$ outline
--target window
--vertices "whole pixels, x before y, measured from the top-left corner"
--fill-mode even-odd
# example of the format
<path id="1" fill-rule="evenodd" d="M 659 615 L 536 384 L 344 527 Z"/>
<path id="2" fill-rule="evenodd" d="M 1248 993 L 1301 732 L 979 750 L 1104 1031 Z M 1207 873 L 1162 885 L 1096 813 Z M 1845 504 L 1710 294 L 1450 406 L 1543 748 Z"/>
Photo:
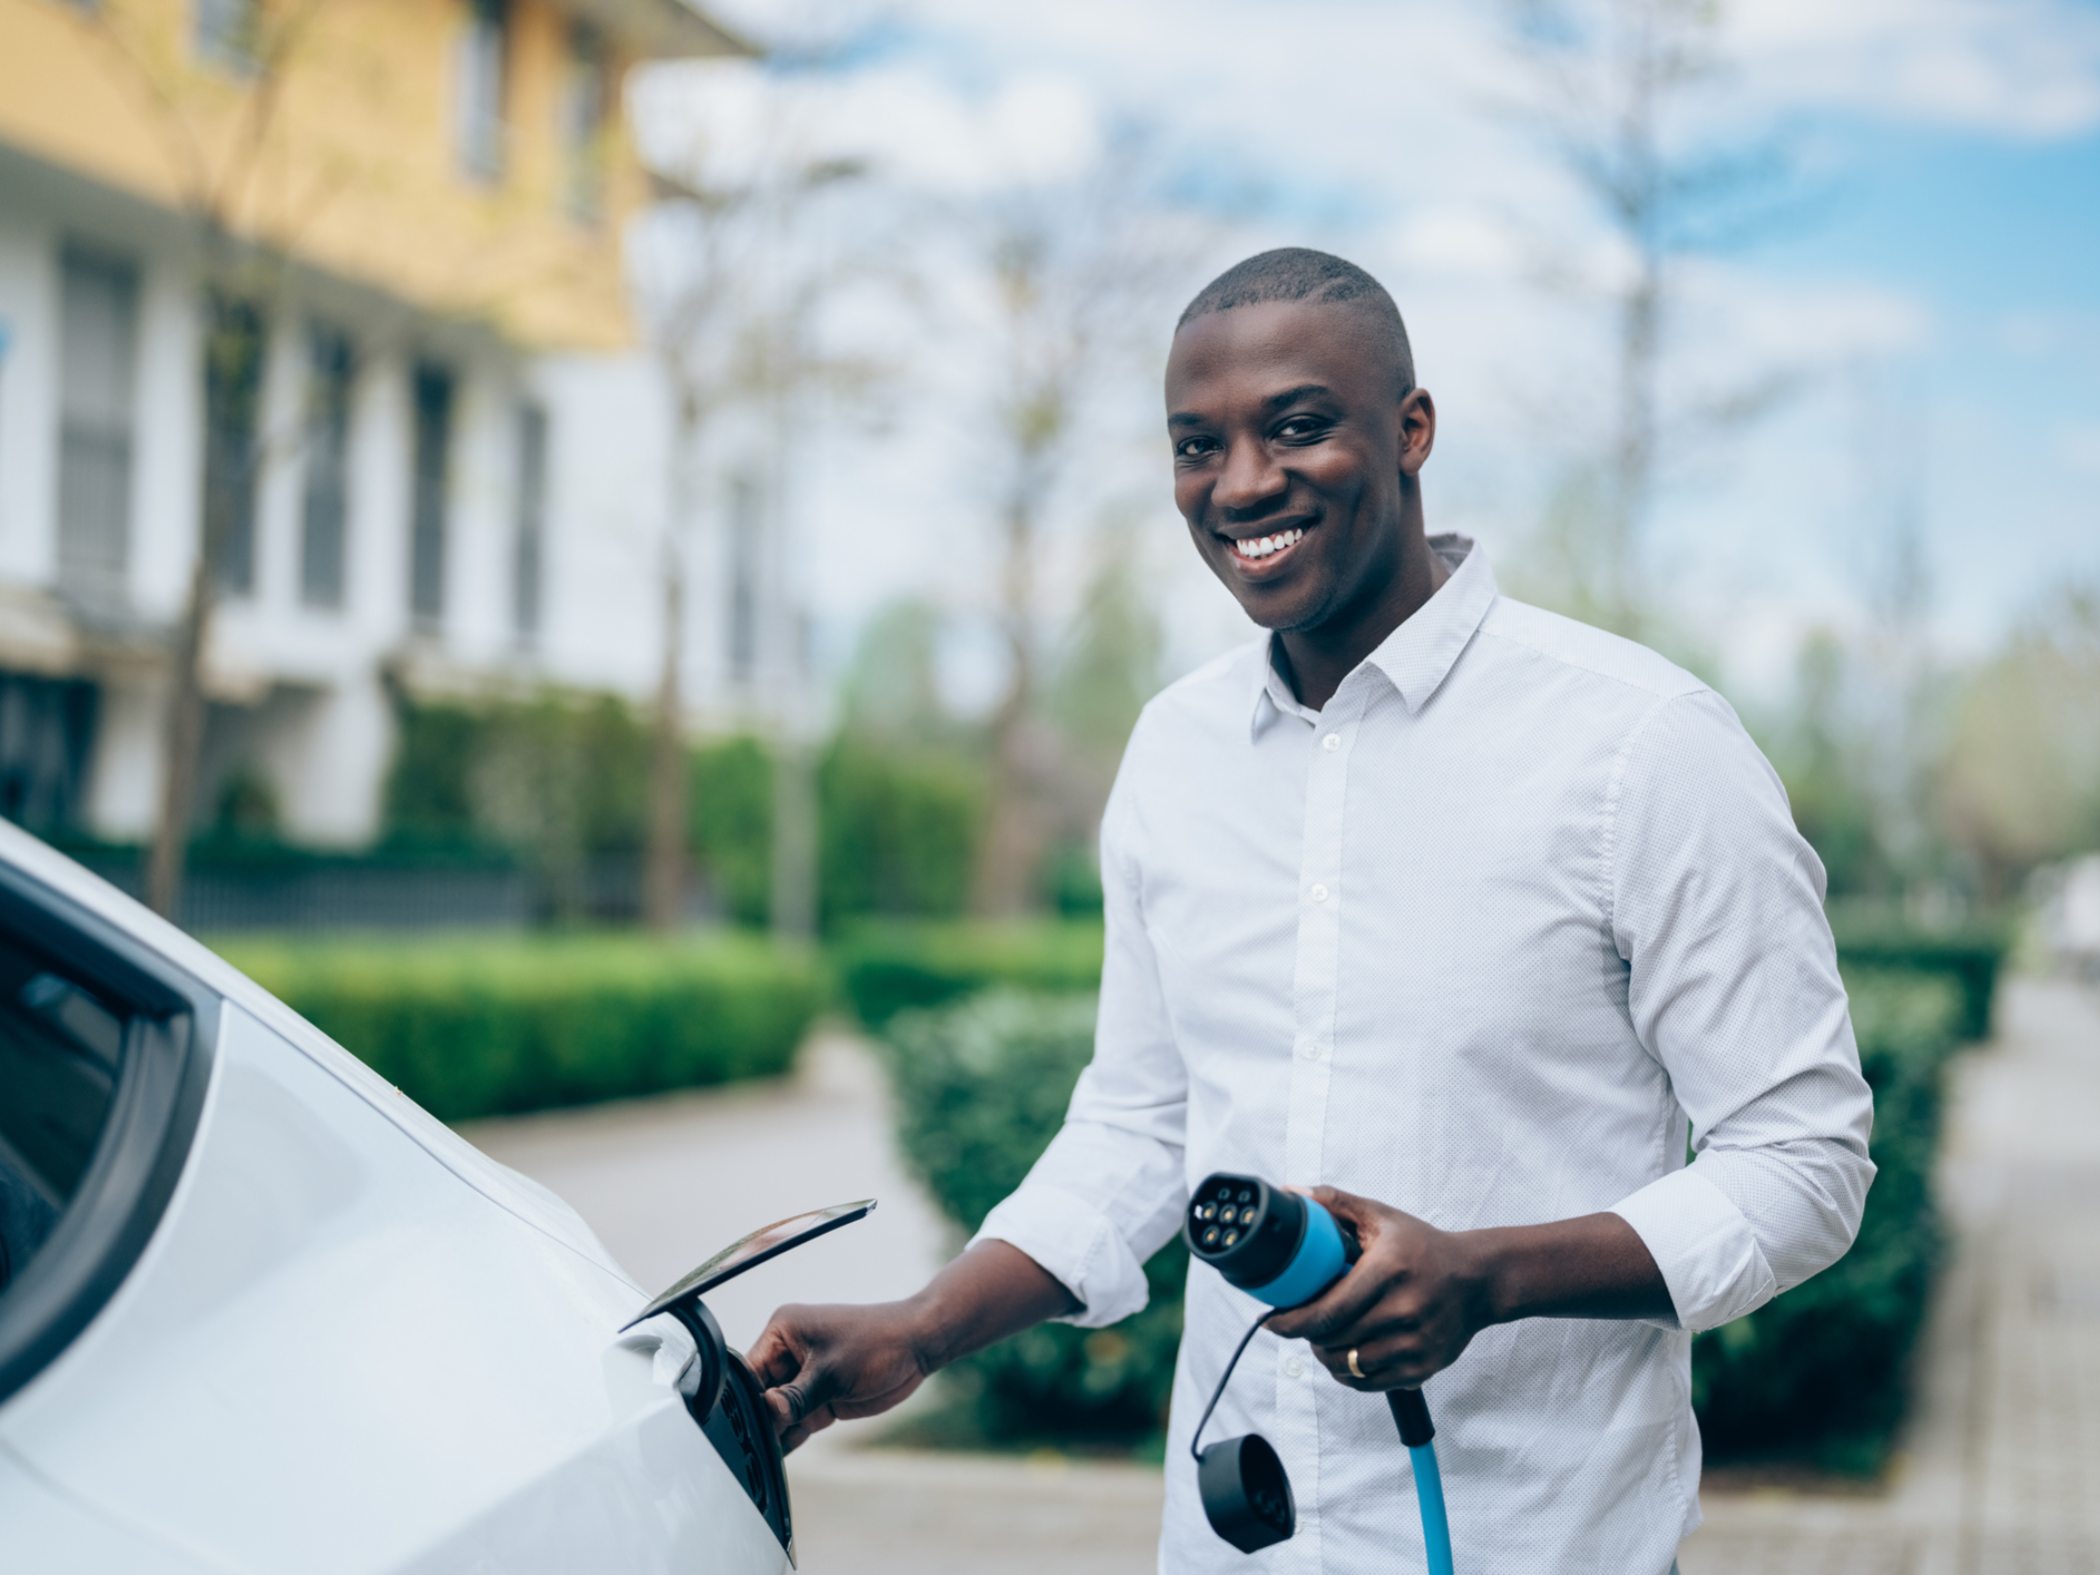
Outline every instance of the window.
<path id="1" fill-rule="evenodd" d="M 69 590 L 102 601 L 122 600 L 128 564 L 133 464 L 135 384 L 139 314 L 138 271 L 128 261 L 69 246 L 61 255 L 60 395 L 58 503 L 58 563 L 60 583 Z"/>
<path id="2" fill-rule="evenodd" d="M 441 368 L 420 363 L 413 374 L 413 423 L 410 610 L 412 622 L 421 629 L 434 630 L 441 625 L 444 611 L 450 445 L 454 398 L 453 378 Z"/>
<path id="3" fill-rule="evenodd" d="M 11 869 L 0 866 L 0 1085 L 8 1096 L 0 1102 L 0 1402 L 25 1385 L 65 1349 L 114 1293 L 143 1250 L 172 1192 L 195 1131 L 208 1073 L 210 1000 L 168 976 L 161 964 L 121 933 Z"/>
<path id="4" fill-rule="evenodd" d="M 207 301 L 204 355 L 205 409 L 205 448 L 202 540 L 220 590 L 247 595 L 255 589 L 256 522 L 262 389 L 266 348 L 266 324 L 260 309 L 252 302 L 214 293 Z"/>
<path id="5" fill-rule="evenodd" d="M 757 484 L 750 476 L 738 476 L 732 483 L 728 514 L 730 567 L 728 635 L 728 665 L 732 683 L 748 684 L 756 677 L 758 662 L 758 558 L 762 526 L 761 493 Z"/>
<path id="6" fill-rule="evenodd" d="M 0 816 L 43 834 L 71 828 L 78 820 L 86 784 L 100 691 L 98 684 L 85 678 L 54 678 L 25 673 L 0 671 Z"/>
<path id="7" fill-rule="evenodd" d="M 503 175 L 510 19 L 509 0 L 466 0 L 467 18 L 458 58 L 458 132 L 461 163 L 471 177 L 492 183 Z"/>
<path id="8" fill-rule="evenodd" d="M 305 606 L 336 610 L 343 606 L 348 508 L 349 437 L 355 377 L 355 352 L 347 334 L 317 327 L 309 336 L 304 488 L 302 502 L 300 594 Z"/>
<path id="9" fill-rule="evenodd" d="M 515 631 L 521 644 L 533 644 L 541 629 L 548 456 L 548 419 L 542 406 L 528 405 L 519 411 L 519 461 L 517 531 L 514 546 L 513 618 Z"/>
<path id="10" fill-rule="evenodd" d="M 258 0 L 196 0 L 196 48 L 200 57 L 230 70 L 248 73 L 256 68 L 259 25 Z"/>
<path id="11" fill-rule="evenodd" d="M 612 98 L 612 65 L 603 32 L 587 22 L 577 21 L 570 29 L 568 78 L 563 107 L 562 145 L 566 166 L 566 201 L 570 214 L 580 222 L 594 223 L 602 217 L 607 159 L 607 120 Z"/>

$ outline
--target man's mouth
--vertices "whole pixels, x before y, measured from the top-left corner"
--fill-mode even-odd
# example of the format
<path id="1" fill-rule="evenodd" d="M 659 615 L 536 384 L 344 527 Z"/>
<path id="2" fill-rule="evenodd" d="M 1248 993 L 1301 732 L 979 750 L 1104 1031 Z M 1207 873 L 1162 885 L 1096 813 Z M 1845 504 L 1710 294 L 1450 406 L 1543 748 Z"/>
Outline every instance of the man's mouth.
<path id="1" fill-rule="evenodd" d="M 1236 566 L 1246 572 L 1261 572 L 1273 569 L 1289 557 L 1311 528 L 1310 524 L 1289 527 L 1271 534 L 1243 539 L 1226 537 L 1230 555 Z"/>

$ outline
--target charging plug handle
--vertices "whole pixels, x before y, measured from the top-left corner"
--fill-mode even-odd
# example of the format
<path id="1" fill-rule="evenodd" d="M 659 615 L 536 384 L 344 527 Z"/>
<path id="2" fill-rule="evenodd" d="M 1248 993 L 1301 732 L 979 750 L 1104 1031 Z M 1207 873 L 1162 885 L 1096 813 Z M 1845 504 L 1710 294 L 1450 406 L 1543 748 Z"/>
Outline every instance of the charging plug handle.
<path id="1" fill-rule="evenodd" d="M 1403 1444 L 1411 1449 L 1427 1446 L 1434 1437 L 1434 1428 L 1426 1401 L 1419 1389 L 1396 1389 L 1387 1392 L 1388 1404 Z"/>

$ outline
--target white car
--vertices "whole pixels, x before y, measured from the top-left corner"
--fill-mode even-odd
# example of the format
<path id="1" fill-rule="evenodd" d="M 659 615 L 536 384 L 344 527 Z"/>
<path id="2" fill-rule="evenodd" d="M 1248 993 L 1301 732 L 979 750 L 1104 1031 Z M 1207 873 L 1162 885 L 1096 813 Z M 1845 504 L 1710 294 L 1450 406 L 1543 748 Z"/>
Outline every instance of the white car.
<path id="1" fill-rule="evenodd" d="M 489 1160 L 272 997 L 178 931 L 17 829 L 0 823 L 0 1567 L 26 1575 L 78 1572 L 780 1572 L 792 1563 L 793 1537 L 781 1458 L 749 1372 L 726 1347 L 697 1298 L 724 1277 L 866 1211 L 856 1204 L 760 1232 L 651 1304 L 572 1210 L 547 1191 Z"/>

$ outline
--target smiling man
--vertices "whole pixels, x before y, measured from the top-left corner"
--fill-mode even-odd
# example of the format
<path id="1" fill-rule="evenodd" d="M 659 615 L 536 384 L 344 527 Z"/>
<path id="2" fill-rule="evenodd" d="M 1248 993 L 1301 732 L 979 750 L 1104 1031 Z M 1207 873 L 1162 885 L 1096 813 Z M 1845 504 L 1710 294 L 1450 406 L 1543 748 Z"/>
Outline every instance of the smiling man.
<path id="1" fill-rule="evenodd" d="M 1221 1402 L 1213 1435 L 1262 1432 L 1280 1452 L 1300 1501 L 1298 1535 L 1250 1562 L 1208 1530 L 1184 1447 L 1212 1383 L 1259 1306 L 1213 1273 L 1192 1269 L 1170 1429 L 1162 1570 L 1381 1572 L 1424 1567 L 1405 1459 L 1379 1391 L 1429 1386 L 1459 1566 L 1486 1575 L 1663 1575 L 1698 1516 L 1699 1441 L 1689 1404 L 1689 1336 L 1740 1316 L 1830 1264 L 1850 1245 L 1870 1180 L 1870 1109 L 1822 906 L 1823 869 L 1792 824 L 1782 787 L 1725 702 L 1692 676 L 1637 645 L 1499 595 L 1483 551 L 1463 537 L 1427 535 L 1421 478 L 1437 429 L 1397 308 L 1375 280 L 1337 257 L 1286 249 L 1242 262 L 1199 293 L 1180 320 L 1165 375 L 1177 503 L 1198 551 L 1264 634 L 1157 696 L 1136 726 L 1102 824 L 1107 943 L 1095 1053 L 1049 1149 L 966 1251 L 913 1299 L 876 1307 L 783 1308 L 753 1350 L 786 1437 L 889 1408 L 948 1360 L 1049 1317 L 1104 1326 L 1144 1305 L 1143 1261 L 1175 1235 L 1191 1182 L 1220 1169 L 1309 1185 L 1359 1236 L 1363 1256 L 1321 1299 L 1269 1322 Z"/>

